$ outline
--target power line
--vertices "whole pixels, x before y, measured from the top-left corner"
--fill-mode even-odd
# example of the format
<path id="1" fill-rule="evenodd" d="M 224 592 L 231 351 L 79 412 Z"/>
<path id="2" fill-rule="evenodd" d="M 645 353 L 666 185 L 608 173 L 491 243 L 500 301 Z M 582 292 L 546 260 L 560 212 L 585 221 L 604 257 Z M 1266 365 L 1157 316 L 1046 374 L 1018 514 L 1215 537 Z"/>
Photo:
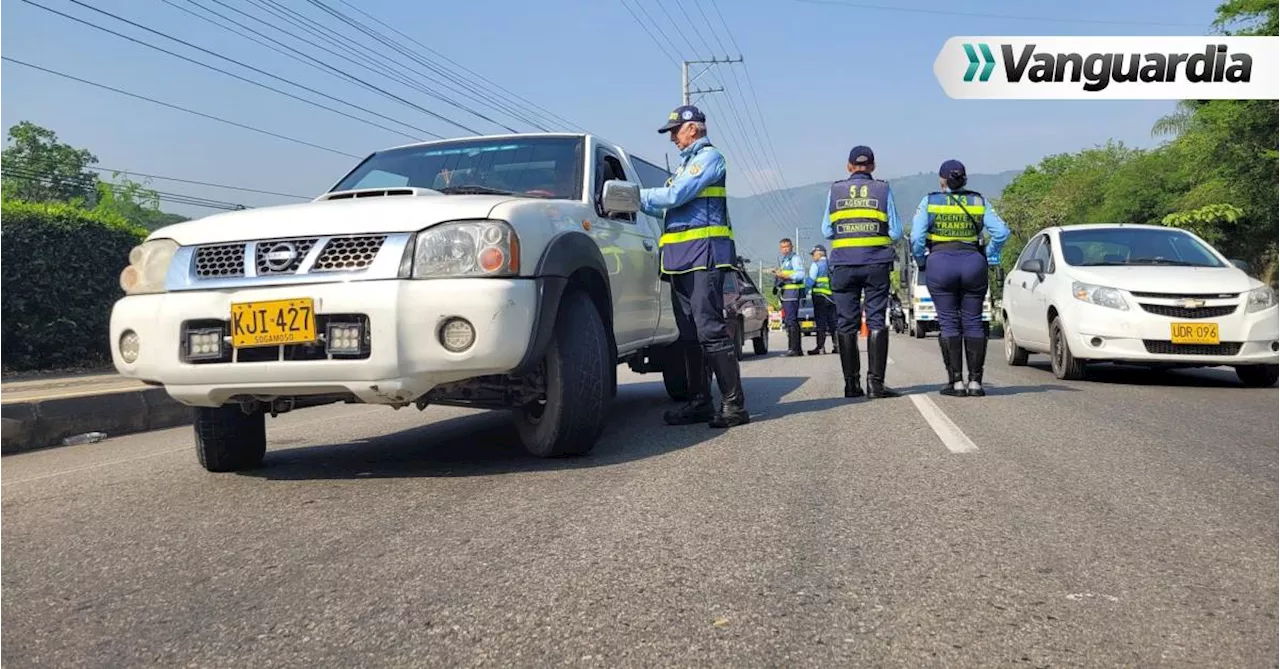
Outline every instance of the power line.
<path id="1" fill-rule="evenodd" d="M 309 201 L 314 198 L 308 196 L 249 188 L 216 183 L 141 173 L 129 170 L 124 170 L 95 166 L 87 166 L 88 169 L 104 172 L 118 173 L 127 176 L 135 176 L 152 179 L 212 187 L 259 194 L 276 196 Z"/>
<path id="2" fill-rule="evenodd" d="M 358 159 L 364 157 L 349 153 L 269 131 L 264 130 L 226 119 L 130 92 L 29 63 L 7 56 L 0 56 L 2 60 L 60 77 L 165 107 L 276 138 L 343 156 Z"/>
<path id="3" fill-rule="evenodd" d="M 23 0 L 27 4 L 95 29 L 166 54 L 168 55 L 276 93 L 307 104 L 411 139 L 419 139 L 417 137 L 353 115 L 253 80 L 231 72 L 141 40 L 109 29 L 45 6 L 31 0 Z M 372 114 L 377 113 L 348 103 L 342 103 Z"/>
<path id="4" fill-rule="evenodd" d="M 993 14 L 905 7 L 852 2 L 845 2 L 838 0 L 791 0 L 795 2 L 842 7 L 853 9 L 864 9 L 922 14 L 976 18 L 1061 23 L 1097 24 L 1102 25 L 1134 25 L 1168 27 L 1186 27 L 1200 24 L 1155 22 L 1147 21 L 1125 21 L 1090 19 L 1080 19 L 1061 17 L 1039 17 Z"/>
<path id="5" fill-rule="evenodd" d="M 272 78 L 304 89 L 332 100 L 345 103 L 340 99 L 290 81 L 286 78 L 278 76 L 181 39 L 86 4 L 78 0 L 68 0 L 73 3 L 169 40 L 177 42 L 186 46 Z M 395 95 L 363 80 L 324 64 L 324 66 L 339 72 L 355 83 L 379 92 L 421 112 L 474 134 L 479 133 L 453 120 Z M 32 0 L 22 0 L 27 3 Z M 433 135 L 439 139 L 440 135 Z"/>
<path id="6" fill-rule="evenodd" d="M 249 208 L 242 204 L 156 190 L 147 188 L 148 194 L 154 194 L 158 200 L 179 204 L 225 210 L 239 210 Z M 50 175 L 45 175 L 26 170 L 9 168 L 1 172 L 6 176 L 22 181 L 50 184 L 56 180 Z M 108 182 L 103 182 L 113 189 L 115 185 Z"/>
<path id="7" fill-rule="evenodd" d="M 625 0 L 618 0 L 632 17 L 634 21 L 638 24 L 654 43 L 662 54 L 670 60 L 674 65 L 680 65 L 679 59 L 670 55 L 657 38 L 649 29 L 648 24 L 639 17 Z"/>
<path id="8" fill-rule="evenodd" d="M 337 1 L 368 19 L 426 51 L 453 65 L 462 71 L 490 85 L 498 91 L 507 95 L 511 99 L 524 103 L 528 108 L 542 112 L 539 116 L 545 120 L 563 124 L 567 128 L 588 132 L 589 131 L 539 105 L 514 93 L 489 79 L 432 49 L 415 38 L 376 18 L 346 0 Z"/>

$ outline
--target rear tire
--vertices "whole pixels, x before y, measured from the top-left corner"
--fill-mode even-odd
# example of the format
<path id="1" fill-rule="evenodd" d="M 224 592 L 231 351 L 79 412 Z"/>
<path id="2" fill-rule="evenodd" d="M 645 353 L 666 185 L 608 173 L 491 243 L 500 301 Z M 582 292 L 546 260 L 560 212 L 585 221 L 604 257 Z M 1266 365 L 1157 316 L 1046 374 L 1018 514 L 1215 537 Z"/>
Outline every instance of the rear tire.
<path id="1" fill-rule="evenodd" d="M 912 334 L 918 339 L 923 339 L 927 337 L 927 333 L 921 325 L 919 321 L 915 321 L 913 326 L 913 330 Z"/>
<path id="2" fill-rule="evenodd" d="M 766 320 L 762 326 L 760 334 L 752 340 L 754 353 L 762 356 L 767 354 L 769 350 L 769 339 L 770 333 L 769 322 Z"/>
<path id="3" fill-rule="evenodd" d="M 1086 375 L 1085 361 L 1076 358 L 1072 355 L 1066 340 L 1066 335 L 1059 317 L 1055 317 L 1050 327 L 1051 341 L 1051 363 L 1053 372 L 1058 379 L 1067 380 L 1083 380 Z"/>
<path id="4" fill-rule="evenodd" d="M 1029 352 L 1017 345 L 1013 330 L 1006 324 L 1003 329 L 1005 359 L 1008 366 L 1026 366 L 1028 362 Z"/>
<path id="5" fill-rule="evenodd" d="M 1239 380 L 1244 386 L 1254 388 L 1274 387 L 1280 377 L 1280 365 L 1250 365 L 1234 367 Z"/>
<path id="6" fill-rule="evenodd" d="M 604 428 L 608 408 L 611 358 L 608 338 L 602 319 L 588 296 L 579 290 L 566 295 L 560 306 L 553 339 L 543 360 L 542 369 L 545 376 L 546 393 L 544 402 L 520 408 L 514 412 L 516 425 L 525 449 L 534 456 L 548 458 L 586 454 L 593 448 Z"/>
<path id="7" fill-rule="evenodd" d="M 678 341 L 665 349 L 663 353 L 663 382 L 668 395 L 673 401 L 682 402 L 689 400 L 687 373 L 683 356 L 683 349 L 684 343 Z"/>
<path id="8" fill-rule="evenodd" d="M 745 338 L 745 323 L 740 316 L 736 321 L 734 332 L 734 350 L 736 359 L 740 361 L 744 358 Z"/>
<path id="9" fill-rule="evenodd" d="M 209 472 L 228 472 L 249 470 L 260 466 L 265 456 L 266 444 L 265 414 L 260 411 L 250 414 L 245 414 L 238 403 L 215 408 L 197 407 L 194 412 L 194 431 L 196 452 L 199 463 Z"/>

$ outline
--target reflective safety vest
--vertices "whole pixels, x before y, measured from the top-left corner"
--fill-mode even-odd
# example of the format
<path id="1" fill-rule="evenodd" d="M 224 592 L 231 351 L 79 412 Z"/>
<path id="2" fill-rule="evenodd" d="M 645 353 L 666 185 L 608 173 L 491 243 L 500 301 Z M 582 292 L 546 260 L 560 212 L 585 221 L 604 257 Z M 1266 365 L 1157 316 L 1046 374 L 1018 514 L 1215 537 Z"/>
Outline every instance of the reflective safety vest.
<path id="1" fill-rule="evenodd" d="M 830 189 L 830 205 L 828 215 L 834 235 L 828 260 L 829 265 L 861 265 L 891 263 L 895 260 L 889 229 L 888 204 L 889 186 L 887 182 L 875 179 L 866 174 L 855 173 L 845 180 L 833 183 Z"/>
<path id="2" fill-rule="evenodd" d="M 732 267 L 736 253 L 727 207 L 726 177 L 722 177 L 715 182 L 705 187 L 693 198 L 684 204 L 666 210 L 664 220 L 664 233 L 660 238 L 661 271 L 665 274 L 676 274 L 716 267 Z M 700 152 L 712 146 L 708 143 Z M 682 164 L 677 173 L 686 168 Z"/>
<path id="3" fill-rule="evenodd" d="M 980 250 L 980 234 L 984 226 L 985 200 L 981 194 L 973 191 L 962 190 L 951 192 L 933 192 L 928 195 L 926 203 L 927 226 L 926 243 L 929 248 L 950 248 Z"/>
<path id="4" fill-rule="evenodd" d="M 831 281 L 829 276 L 820 276 L 815 279 L 815 285 L 812 292 L 816 295 L 820 295 L 831 296 L 833 293 L 831 287 Z"/>
<path id="5" fill-rule="evenodd" d="M 784 301 L 796 301 L 802 299 L 805 286 L 803 280 L 798 281 L 790 279 L 785 279 L 777 278 L 774 283 L 782 290 L 780 299 Z M 793 254 L 780 260 L 779 264 L 781 269 L 797 271 L 804 268 L 794 266 L 798 256 Z"/>

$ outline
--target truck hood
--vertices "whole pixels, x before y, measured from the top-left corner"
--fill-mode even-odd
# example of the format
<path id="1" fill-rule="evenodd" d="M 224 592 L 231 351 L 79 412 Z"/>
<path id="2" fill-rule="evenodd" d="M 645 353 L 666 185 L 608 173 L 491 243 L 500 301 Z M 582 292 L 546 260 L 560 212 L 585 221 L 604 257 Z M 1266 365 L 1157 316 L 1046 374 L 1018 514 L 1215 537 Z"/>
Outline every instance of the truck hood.
<path id="1" fill-rule="evenodd" d="M 1242 293 L 1262 285 L 1234 266 L 1220 268 L 1173 266 L 1104 266 L 1100 267 L 1070 267 L 1069 274 L 1076 280 L 1133 292 L 1180 294 Z"/>
<path id="2" fill-rule="evenodd" d="M 278 238 L 373 233 L 413 232 L 447 221 L 487 217 L 496 206 L 514 200 L 529 201 L 525 198 L 489 195 L 406 194 L 321 201 L 259 208 L 229 212 L 164 227 L 152 233 L 148 239 L 171 238 L 182 246 Z"/>

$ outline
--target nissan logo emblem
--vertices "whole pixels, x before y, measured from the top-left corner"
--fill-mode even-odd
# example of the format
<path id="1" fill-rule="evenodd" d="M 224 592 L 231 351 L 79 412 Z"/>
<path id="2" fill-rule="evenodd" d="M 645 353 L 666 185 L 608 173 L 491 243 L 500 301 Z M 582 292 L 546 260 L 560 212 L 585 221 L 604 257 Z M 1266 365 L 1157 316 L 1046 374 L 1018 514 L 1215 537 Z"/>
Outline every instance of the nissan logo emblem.
<path id="1" fill-rule="evenodd" d="M 288 270 L 295 258 L 297 253 L 295 245 L 290 242 L 281 242 L 271 246 L 266 252 L 263 257 L 266 265 L 271 271 L 283 271 Z"/>

